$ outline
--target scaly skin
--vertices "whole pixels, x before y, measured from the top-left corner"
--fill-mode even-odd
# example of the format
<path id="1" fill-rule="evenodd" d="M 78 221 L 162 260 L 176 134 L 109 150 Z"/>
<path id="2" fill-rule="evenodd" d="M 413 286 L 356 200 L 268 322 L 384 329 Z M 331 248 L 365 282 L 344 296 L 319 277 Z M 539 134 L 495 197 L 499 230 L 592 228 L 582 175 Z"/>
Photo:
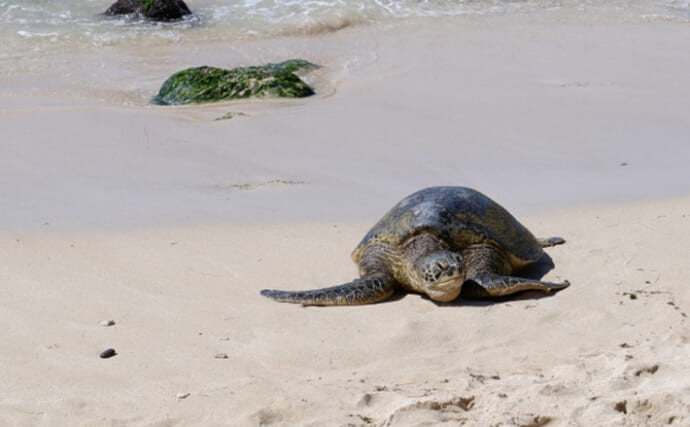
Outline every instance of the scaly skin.
<path id="1" fill-rule="evenodd" d="M 370 277 L 363 277 L 346 284 L 326 288 L 304 291 L 261 290 L 261 295 L 268 297 L 280 302 L 298 303 L 304 305 L 326 306 L 339 305 L 356 305 L 376 303 L 387 299 L 393 294 L 395 287 L 392 278 L 388 276 L 374 276 Z"/>

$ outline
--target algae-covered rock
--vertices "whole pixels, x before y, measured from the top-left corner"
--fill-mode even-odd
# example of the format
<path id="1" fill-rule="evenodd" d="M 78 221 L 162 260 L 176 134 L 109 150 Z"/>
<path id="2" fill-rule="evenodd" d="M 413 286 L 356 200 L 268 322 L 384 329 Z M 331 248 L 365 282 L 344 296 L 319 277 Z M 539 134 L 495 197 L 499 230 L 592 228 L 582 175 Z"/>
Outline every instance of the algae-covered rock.
<path id="1" fill-rule="evenodd" d="M 191 14 L 191 12 L 183 0 L 118 0 L 108 8 L 105 14 L 109 16 L 127 14 L 138 14 L 154 21 L 169 21 L 181 19 L 185 15 Z"/>
<path id="2" fill-rule="evenodd" d="M 175 73 L 164 82 L 157 96 L 153 99 L 154 103 L 165 105 L 212 102 L 223 100 L 238 99 L 252 97 L 282 97 L 293 98 L 306 97 L 314 94 L 313 89 L 298 77 L 295 73 L 301 71 L 308 71 L 319 67 L 305 60 L 296 59 L 274 64 L 236 68 L 229 70 L 206 66 L 191 68 Z"/>

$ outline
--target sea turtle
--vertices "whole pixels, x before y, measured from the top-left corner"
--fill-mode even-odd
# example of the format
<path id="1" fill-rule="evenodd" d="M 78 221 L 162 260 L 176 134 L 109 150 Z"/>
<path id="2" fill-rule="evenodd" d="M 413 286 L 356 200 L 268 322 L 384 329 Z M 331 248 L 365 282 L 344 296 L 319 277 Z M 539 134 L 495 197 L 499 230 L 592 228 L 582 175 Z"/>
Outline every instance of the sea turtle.
<path id="1" fill-rule="evenodd" d="M 480 192 L 466 187 L 431 187 L 413 193 L 394 206 L 364 237 L 352 254 L 352 259 L 358 264 L 361 277 L 343 285 L 304 291 L 261 290 L 261 294 L 278 301 L 314 305 L 343 305 L 375 303 L 389 298 L 397 287 L 428 295 L 433 301 L 446 302 L 456 299 L 460 294 L 464 284 L 473 284 L 466 286 L 463 296 L 477 298 L 502 296 L 525 290 L 537 290 L 547 292 L 567 287 L 570 282 L 554 283 L 512 276 L 517 271 L 545 255 L 542 248 L 564 243 L 564 239 L 557 237 L 538 239 L 501 206 Z"/>

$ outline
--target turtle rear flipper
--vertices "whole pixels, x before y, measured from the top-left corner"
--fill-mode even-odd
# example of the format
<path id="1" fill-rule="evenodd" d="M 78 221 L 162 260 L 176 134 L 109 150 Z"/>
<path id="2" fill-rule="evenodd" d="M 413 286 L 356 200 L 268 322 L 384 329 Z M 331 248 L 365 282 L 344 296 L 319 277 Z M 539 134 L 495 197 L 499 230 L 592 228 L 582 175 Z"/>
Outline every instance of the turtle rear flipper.
<path id="1" fill-rule="evenodd" d="M 558 237 L 551 237 L 547 238 L 537 238 L 537 242 L 543 247 L 550 247 L 558 245 L 563 244 L 566 242 L 564 238 Z"/>
<path id="2" fill-rule="evenodd" d="M 392 295 L 394 291 L 394 283 L 391 277 L 379 276 L 365 276 L 348 283 L 336 286 L 320 289 L 301 291 L 286 291 L 263 289 L 260 294 L 280 302 L 297 303 L 304 306 L 313 305 L 319 306 L 340 305 L 350 305 L 369 304 L 379 302 L 386 299 Z"/>
<path id="3" fill-rule="evenodd" d="M 512 294 L 521 291 L 532 290 L 543 291 L 547 293 L 553 290 L 559 290 L 568 287 L 570 284 L 567 280 L 562 283 L 544 282 L 532 279 L 510 276 L 504 276 L 492 273 L 482 273 L 468 279 L 475 286 L 469 286 L 463 285 L 462 296 L 473 298 L 479 298 L 498 297 Z"/>

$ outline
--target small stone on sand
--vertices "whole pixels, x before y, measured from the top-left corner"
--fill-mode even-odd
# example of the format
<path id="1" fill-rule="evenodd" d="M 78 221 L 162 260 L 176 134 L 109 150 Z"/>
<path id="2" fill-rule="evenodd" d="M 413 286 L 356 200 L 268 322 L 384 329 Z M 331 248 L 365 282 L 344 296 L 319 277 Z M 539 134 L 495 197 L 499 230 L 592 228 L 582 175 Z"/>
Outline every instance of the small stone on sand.
<path id="1" fill-rule="evenodd" d="M 106 359 L 109 358 L 113 357 L 117 355 L 117 353 L 114 348 L 109 348 L 100 353 L 100 358 Z"/>

